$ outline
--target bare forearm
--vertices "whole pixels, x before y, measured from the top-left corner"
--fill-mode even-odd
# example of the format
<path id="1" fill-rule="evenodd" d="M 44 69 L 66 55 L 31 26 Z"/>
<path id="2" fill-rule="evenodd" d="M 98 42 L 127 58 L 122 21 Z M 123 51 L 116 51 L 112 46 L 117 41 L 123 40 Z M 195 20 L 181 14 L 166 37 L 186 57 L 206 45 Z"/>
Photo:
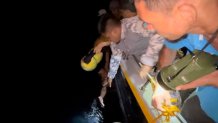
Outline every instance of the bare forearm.
<path id="1" fill-rule="evenodd" d="M 109 46 L 110 44 L 110 42 L 108 41 L 106 42 L 104 42 L 100 43 L 100 45 L 102 48 L 106 46 Z"/>
<path id="2" fill-rule="evenodd" d="M 218 88 L 218 71 L 214 71 L 216 72 L 211 73 L 200 78 L 187 84 L 176 87 L 177 90 L 184 90 L 192 88 L 195 88 L 201 86 L 206 86 L 208 85 L 213 86 Z"/>
<path id="3" fill-rule="evenodd" d="M 106 42 L 102 42 L 95 46 L 94 51 L 96 53 L 97 53 L 101 52 L 102 48 L 106 46 L 109 46 L 110 44 L 110 42 L 108 41 Z"/>
<path id="4" fill-rule="evenodd" d="M 213 86 L 218 87 L 218 71 L 214 71 L 216 72 L 211 73 L 200 78 L 192 82 L 195 83 L 193 82 L 199 83 L 199 86 L 209 85 Z"/>
<path id="5" fill-rule="evenodd" d="M 164 46 L 162 50 L 161 51 L 159 58 L 158 65 L 158 69 L 162 69 L 162 68 L 172 64 L 175 59 L 176 55 L 177 52 L 169 49 L 168 48 Z"/>

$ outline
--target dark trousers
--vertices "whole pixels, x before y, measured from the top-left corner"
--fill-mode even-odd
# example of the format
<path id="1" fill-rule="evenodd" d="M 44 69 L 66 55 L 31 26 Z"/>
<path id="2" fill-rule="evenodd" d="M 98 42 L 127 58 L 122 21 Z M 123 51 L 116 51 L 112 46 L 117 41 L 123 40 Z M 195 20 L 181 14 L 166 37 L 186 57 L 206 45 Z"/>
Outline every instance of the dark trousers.
<path id="1" fill-rule="evenodd" d="M 186 101 L 183 105 L 182 109 L 181 114 L 185 119 L 188 123 L 216 123 L 209 117 L 208 117 L 206 113 L 201 109 L 200 102 L 198 96 L 197 97 L 196 95 L 192 97 Z"/>

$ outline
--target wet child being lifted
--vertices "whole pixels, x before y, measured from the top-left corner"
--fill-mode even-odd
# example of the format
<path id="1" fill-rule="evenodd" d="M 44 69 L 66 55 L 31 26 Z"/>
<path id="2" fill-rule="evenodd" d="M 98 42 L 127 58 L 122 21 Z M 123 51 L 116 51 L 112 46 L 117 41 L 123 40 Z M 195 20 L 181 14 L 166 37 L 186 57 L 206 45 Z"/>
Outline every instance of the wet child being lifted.
<path id="1" fill-rule="evenodd" d="M 125 60 L 131 57 L 133 56 L 131 55 L 137 56 L 135 57 L 141 60 L 139 61 L 143 64 L 140 71 L 140 76 L 145 79 L 147 78 L 147 73 L 151 71 L 153 67 L 154 66 L 155 66 L 158 60 L 160 50 L 162 49 L 163 43 L 163 39 L 160 35 L 156 34 L 152 27 L 147 24 L 139 19 L 138 16 L 134 16 L 129 18 L 127 18 L 120 20 L 110 14 L 106 14 L 101 17 L 101 18 L 99 22 L 98 29 L 102 36 L 105 36 L 109 40 L 105 42 L 101 42 L 94 48 L 94 52 L 98 53 L 101 52 L 102 48 L 106 46 L 110 46 L 112 53 L 110 60 L 109 71 L 103 85 L 106 87 L 110 87 L 119 67 L 121 60 Z M 103 96 L 99 96 L 100 103 L 104 105 L 103 100 Z"/>

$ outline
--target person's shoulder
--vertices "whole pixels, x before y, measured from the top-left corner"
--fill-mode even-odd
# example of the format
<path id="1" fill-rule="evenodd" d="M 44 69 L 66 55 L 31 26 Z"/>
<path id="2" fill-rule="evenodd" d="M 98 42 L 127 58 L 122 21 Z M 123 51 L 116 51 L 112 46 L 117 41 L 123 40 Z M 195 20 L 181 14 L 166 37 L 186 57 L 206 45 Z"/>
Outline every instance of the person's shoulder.
<path id="1" fill-rule="evenodd" d="M 134 17 L 125 18 L 121 20 L 121 23 L 130 23 L 135 22 L 140 20 L 138 16 L 132 16 Z"/>
<path id="2" fill-rule="evenodd" d="M 207 41 L 203 35 L 201 34 L 188 34 L 186 38 L 184 39 L 182 39 L 189 43 L 193 45 L 197 45 L 204 44 L 206 41 L 207 43 Z"/>
<path id="3" fill-rule="evenodd" d="M 194 41 L 192 40 L 197 41 L 202 40 L 206 40 L 202 34 L 187 34 L 186 40 L 187 39 L 191 40 Z"/>

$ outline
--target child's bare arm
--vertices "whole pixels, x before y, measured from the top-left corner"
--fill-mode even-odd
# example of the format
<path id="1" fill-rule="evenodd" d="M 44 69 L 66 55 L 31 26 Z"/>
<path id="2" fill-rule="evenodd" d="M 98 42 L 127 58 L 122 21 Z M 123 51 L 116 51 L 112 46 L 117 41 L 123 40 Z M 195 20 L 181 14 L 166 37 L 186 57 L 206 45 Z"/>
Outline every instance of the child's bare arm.
<path id="1" fill-rule="evenodd" d="M 96 53 L 100 53 L 103 47 L 111 45 L 110 44 L 110 42 L 108 41 L 106 42 L 100 42 L 96 47 L 95 45 L 94 52 Z"/>

